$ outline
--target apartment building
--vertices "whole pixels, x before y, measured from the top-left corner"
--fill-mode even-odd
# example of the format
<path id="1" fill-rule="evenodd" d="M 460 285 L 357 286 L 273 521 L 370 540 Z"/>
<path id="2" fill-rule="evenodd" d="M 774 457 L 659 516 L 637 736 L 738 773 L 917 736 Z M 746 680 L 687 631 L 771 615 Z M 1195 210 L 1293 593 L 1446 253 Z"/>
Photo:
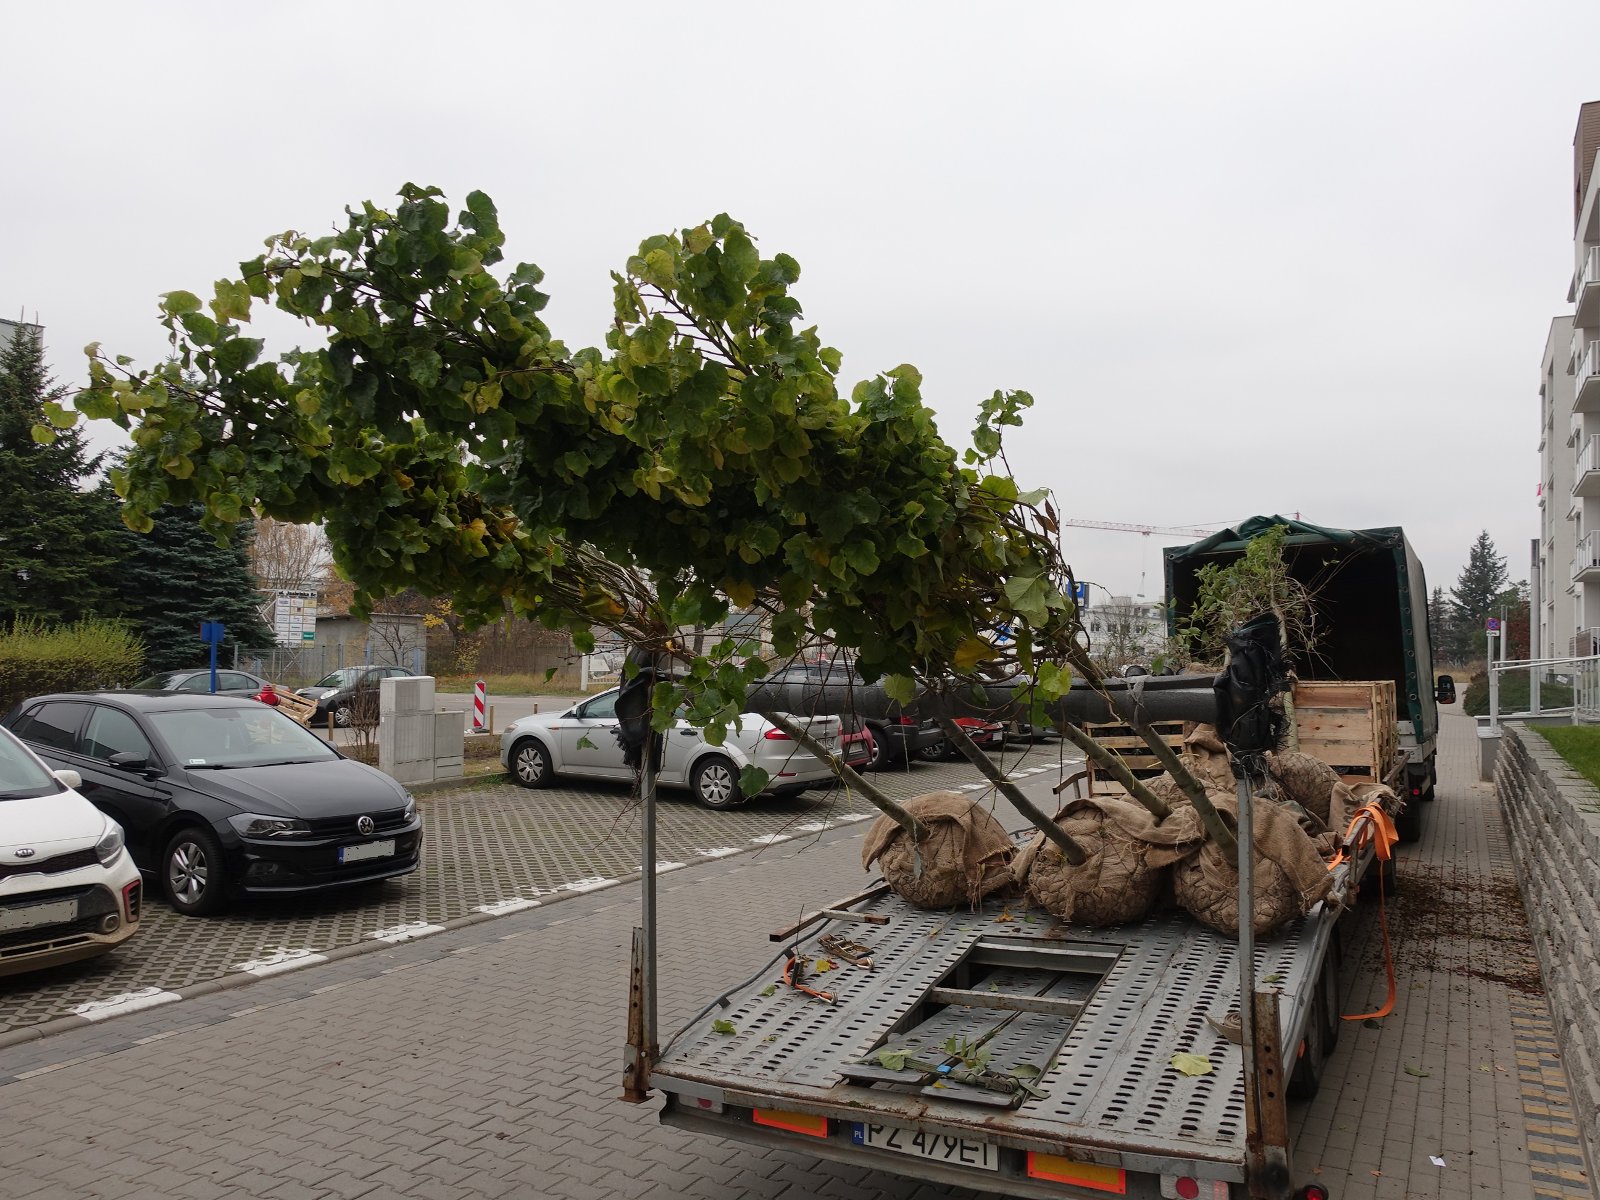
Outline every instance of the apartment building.
<path id="1" fill-rule="evenodd" d="M 1583 502 L 1574 492 L 1577 459 L 1583 452 L 1581 433 L 1582 418 L 1572 410 L 1574 376 L 1568 371 L 1573 333 L 1573 317 L 1560 315 L 1552 320 L 1542 358 L 1539 394 L 1541 408 L 1539 506 L 1540 528 L 1537 578 L 1540 595 L 1534 598 L 1539 610 L 1536 650 L 1541 657 L 1567 654 L 1578 626 L 1576 589 L 1572 567 L 1577 547 L 1578 516 Z"/>
<path id="2" fill-rule="evenodd" d="M 1566 443 L 1572 448 L 1564 454 L 1550 424 L 1541 436 L 1545 457 L 1543 483 L 1552 492 L 1544 506 L 1544 515 L 1553 516 L 1560 506 L 1557 496 L 1568 497 L 1574 546 L 1569 577 L 1572 593 L 1572 615 L 1565 618 L 1559 602 L 1563 589 L 1560 577 L 1545 573 L 1550 602 L 1542 605 L 1551 622 L 1549 639 L 1540 643 L 1551 654 L 1566 646 L 1572 654 L 1600 653 L 1600 168 L 1600 100 L 1581 105 L 1574 143 L 1574 273 L 1567 298 L 1574 306 L 1565 354 L 1558 343 L 1561 319 L 1553 323 L 1545 364 L 1548 369 L 1564 358 L 1570 408 L 1561 409 L 1560 370 L 1553 370 L 1544 380 L 1551 421 L 1558 423 L 1563 410 L 1571 414 Z M 1571 463 L 1570 484 L 1565 492 L 1555 491 L 1563 457 Z M 1553 553 L 1560 536 L 1560 523 L 1553 522 L 1550 563 L 1558 568 L 1561 560 Z"/>

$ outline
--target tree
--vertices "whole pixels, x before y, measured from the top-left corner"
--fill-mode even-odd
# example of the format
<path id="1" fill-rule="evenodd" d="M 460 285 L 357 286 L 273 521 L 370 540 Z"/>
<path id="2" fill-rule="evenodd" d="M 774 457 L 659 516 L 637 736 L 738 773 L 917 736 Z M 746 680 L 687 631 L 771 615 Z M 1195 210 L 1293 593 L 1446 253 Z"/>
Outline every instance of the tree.
<path id="1" fill-rule="evenodd" d="M 82 431 L 70 430 L 51 439 L 48 430 L 40 428 L 52 412 L 59 417 L 65 389 L 53 385 L 45 364 L 42 335 L 24 326 L 0 353 L 0 627 L 23 615 L 71 622 L 87 616 L 105 616 L 117 563 L 119 538 L 118 499 L 107 489 L 80 490 L 80 483 L 96 471 L 99 460 L 88 455 Z M 36 427 L 46 441 L 34 438 Z"/>
<path id="2" fill-rule="evenodd" d="M 1457 663 L 1462 661 L 1457 620 L 1454 608 L 1448 603 L 1443 587 L 1435 587 L 1430 595 L 1428 605 L 1428 619 L 1432 645 L 1436 658 L 1442 662 Z"/>
<path id="3" fill-rule="evenodd" d="M 223 655 L 233 646 L 269 646 L 274 638 L 257 611 L 257 596 L 247 560 L 248 529 L 241 544 L 219 546 L 214 536 L 201 529 L 199 506 L 170 506 L 157 510 L 150 532 L 136 533 L 123 528 L 124 558 L 117 580 L 120 609 L 147 644 L 147 669 L 154 671 L 194 666 L 209 660 L 209 650 L 199 639 L 200 624 L 211 619 L 224 622 L 226 637 Z"/>
<path id="4" fill-rule="evenodd" d="M 268 592 L 280 590 L 315 590 L 327 563 L 327 544 L 319 528 L 315 525 L 281 522 L 267 517 L 256 521 L 249 544 L 250 568 L 259 587 Z"/>
<path id="5" fill-rule="evenodd" d="M 1470 655 L 1481 646 L 1487 618 L 1492 614 L 1496 601 L 1506 589 L 1509 579 L 1505 557 L 1497 553 L 1487 530 L 1481 532 L 1469 552 L 1469 558 L 1451 592 L 1451 604 L 1455 619 L 1458 650 Z"/>

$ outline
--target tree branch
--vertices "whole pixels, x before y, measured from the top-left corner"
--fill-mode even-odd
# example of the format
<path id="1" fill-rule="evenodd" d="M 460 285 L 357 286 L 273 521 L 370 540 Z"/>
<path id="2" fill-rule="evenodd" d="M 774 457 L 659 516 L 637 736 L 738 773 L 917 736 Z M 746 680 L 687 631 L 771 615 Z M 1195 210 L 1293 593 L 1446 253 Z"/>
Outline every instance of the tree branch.
<path id="1" fill-rule="evenodd" d="M 1237 858 L 1237 843 L 1233 834 L 1227 827 L 1205 793 L 1204 785 L 1186 768 L 1178 756 L 1165 741 L 1146 724 L 1134 723 L 1133 727 L 1194 806 L 1213 841 L 1231 858 Z"/>
<path id="2" fill-rule="evenodd" d="M 1063 736 L 1109 774 L 1155 817 L 1158 822 L 1170 815 L 1170 807 L 1135 777 L 1120 758 L 1097 742 L 1079 727 L 1070 723 L 1062 723 L 1057 726 Z"/>
<path id="3" fill-rule="evenodd" d="M 925 829 L 908 810 L 869 783 L 813 737 L 806 728 L 787 714 L 768 711 L 763 711 L 758 714 L 794 739 L 799 745 L 830 766 L 838 778 L 849 787 L 857 788 L 867 800 L 902 827 L 916 844 L 920 844 L 926 833 Z"/>
<path id="4" fill-rule="evenodd" d="M 1058 846 L 1067 862 L 1075 866 L 1083 865 L 1087 860 L 1087 855 L 1083 848 L 1054 822 L 1047 813 L 1040 809 L 1016 786 L 970 738 L 962 727 L 952 717 L 941 715 L 938 719 L 939 725 L 952 744 L 1047 838 Z"/>

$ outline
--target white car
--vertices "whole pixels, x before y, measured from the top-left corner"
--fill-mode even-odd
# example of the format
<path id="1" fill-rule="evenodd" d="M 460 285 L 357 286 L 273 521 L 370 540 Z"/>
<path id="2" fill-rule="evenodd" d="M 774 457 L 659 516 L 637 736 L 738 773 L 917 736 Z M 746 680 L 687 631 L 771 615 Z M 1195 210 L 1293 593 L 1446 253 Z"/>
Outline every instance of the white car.
<path id="1" fill-rule="evenodd" d="M 8 730 L 0 728 L 0 976 L 81 960 L 106 953 L 133 936 L 140 927 L 142 893 L 140 873 L 125 848 L 123 829 L 74 790 L 82 783 L 76 771 L 53 772 Z"/>
<path id="2" fill-rule="evenodd" d="M 715 809 L 733 808 L 746 800 L 738 781 L 747 764 L 765 769 L 769 778 L 768 794 L 792 793 L 833 783 L 832 767 L 797 745 L 791 738 L 760 716 L 744 714 L 738 728 L 729 728 L 723 746 L 711 746 L 701 730 L 680 719 L 666 732 L 657 780 L 659 786 L 688 788 L 702 805 Z M 559 775 L 626 782 L 633 778 L 617 738 L 616 702 L 620 689 L 610 689 L 557 714 L 535 714 L 512 723 L 502 734 L 500 759 L 520 785 L 531 788 L 547 786 Z M 852 765 L 864 765 L 871 755 L 871 740 L 864 735 L 845 735 L 840 717 L 811 717 L 807 728 L 830 752 L 840 754 Z"/>

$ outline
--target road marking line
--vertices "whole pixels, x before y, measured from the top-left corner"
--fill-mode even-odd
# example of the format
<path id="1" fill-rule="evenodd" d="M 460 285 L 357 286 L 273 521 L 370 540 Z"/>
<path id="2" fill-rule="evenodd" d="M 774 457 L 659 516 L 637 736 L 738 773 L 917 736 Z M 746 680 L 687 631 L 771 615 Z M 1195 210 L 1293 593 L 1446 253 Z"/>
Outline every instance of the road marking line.
<path id="1" fill-rule="evenodd" d="M 327 961 L 327 956 L 307 948 L 278 948 L 271 951 L 262 958 L 247 961 L 233 966 L 233 971 L 248 973 L 261 977 Z"/>
<path id="2" fill-rule="evenodd" d="M 838 823 L 856 822 L 870 819 L 876 814 L 862 813 L 846 813 L 837 818 Z"/>
<path id="3" fill-rule="evenodd" d="M 386 942 L 392 944 L 426 936 L 443 931 L 445 927 L 422 921 L 417 921 L 373 932 L 367 935 L 369 938 Z"/>
<path id="4" fill-rule="evenodd" d="M 541 902 L 537 900 L 520 897 L 511 897 L 488 904 L 475 907 L 474 911 L 494 916 L 498 916 L 539 906 Z"/>
<path id="5" fill-rule="evenodd" d="M 791 840 L 791 835 L 779 834 L 765 834 L 750 839 L 751 843 L 757 845 L 772 845 Z"/>
<path id="6" fill-rule="evenodd" d="M 818 833 L 826 830 L 832 826 L 832 822 L 828 821 L 815 821 L 802 824 L 795 827 L 798 832 L 807 833 Z"/>
<path id="7" fill-rule="evenodd" d="M 90 1001 L 70 1008 L 72 1013 L 91 1021 L 98 1021 L 109 1017 L 152 1007 L 182 999 L 179 994 L 152 986 L 101 1000 Z"/>
<path id="8" fill-rule="evenodd" d="M 740 849 L 735 847 L 719 847 L 717 848 L 697 848 L 694 852 L 697 856 L 712 858 L 721 858 L 740 853 Z"/>
<path id="9" fill-rule="evenodd" d="M 687 864 L 679 862 L 657 862 L 655 874 L 659 875 L 671 871 L 683 868 Z"/>

